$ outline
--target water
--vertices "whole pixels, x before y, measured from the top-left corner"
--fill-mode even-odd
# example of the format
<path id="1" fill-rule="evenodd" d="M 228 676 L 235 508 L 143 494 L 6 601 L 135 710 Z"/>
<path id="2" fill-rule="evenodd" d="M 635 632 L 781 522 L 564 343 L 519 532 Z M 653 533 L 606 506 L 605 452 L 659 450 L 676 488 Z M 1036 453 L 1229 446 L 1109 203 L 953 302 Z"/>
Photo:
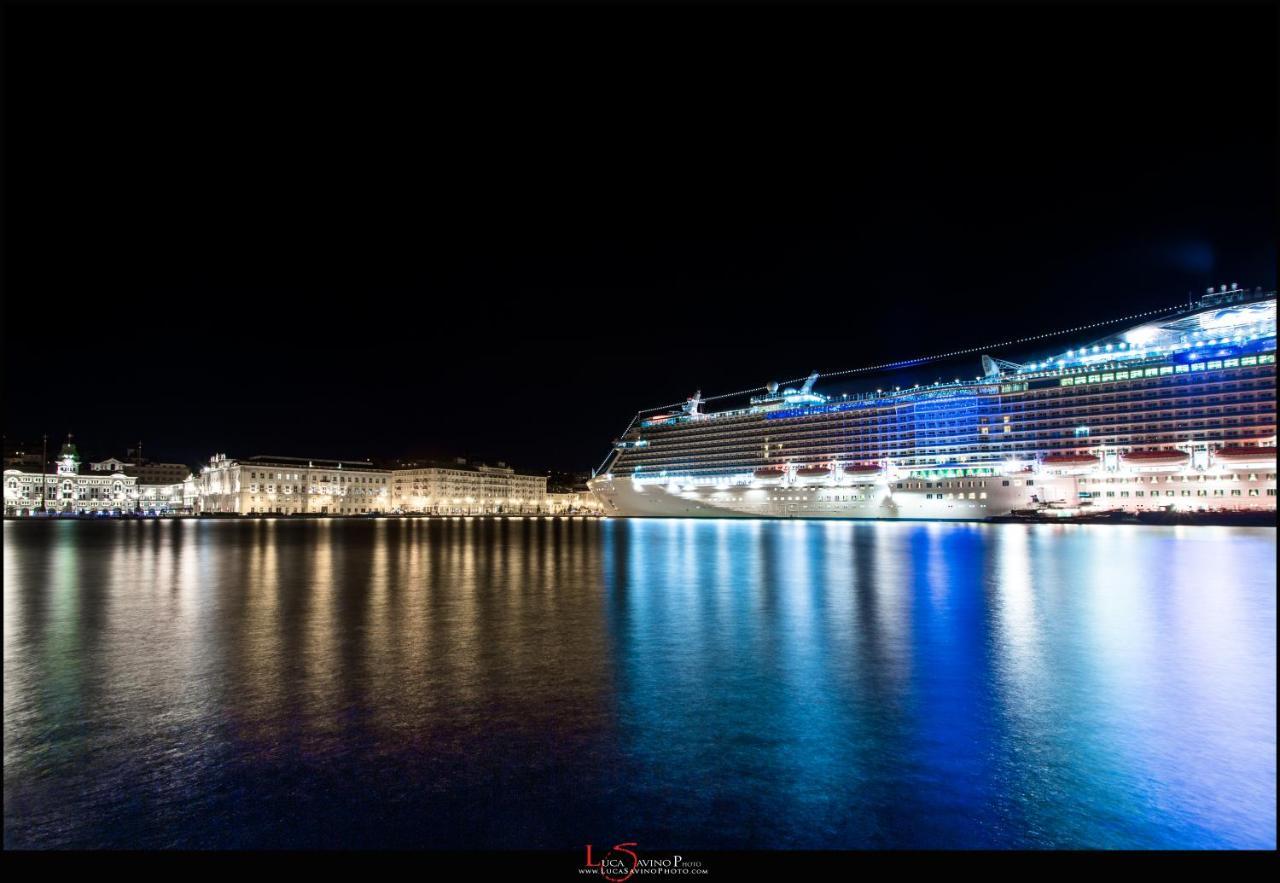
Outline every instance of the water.
<path id="1" fill-rule="evenodd" d="M 343 847 L 566 848 L 634 840 L 644 849 L 955 847 L 1276 847 L 1276 533 L 1273 529 L 747 521 L 272 521 L 4 524 L 4 840 L 7 847 Z"/>

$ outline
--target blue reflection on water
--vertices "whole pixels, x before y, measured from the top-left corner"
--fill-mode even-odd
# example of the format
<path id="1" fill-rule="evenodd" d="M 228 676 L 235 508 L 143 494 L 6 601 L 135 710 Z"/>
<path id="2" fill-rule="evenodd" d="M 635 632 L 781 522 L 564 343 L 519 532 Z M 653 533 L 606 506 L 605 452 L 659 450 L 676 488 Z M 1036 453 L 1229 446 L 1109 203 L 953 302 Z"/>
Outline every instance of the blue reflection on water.
<path id="1" fill-rule="evenodd" d="M 619 708 L 633 786 L 627 804 L 650 823 L 647 836 L 682 846 L 1177 847 L 1275 847 L 1275 603 L 1274 530 L 1172 529 L 784 522 L 632 521 L 606 526 L 605 582 Z"/>

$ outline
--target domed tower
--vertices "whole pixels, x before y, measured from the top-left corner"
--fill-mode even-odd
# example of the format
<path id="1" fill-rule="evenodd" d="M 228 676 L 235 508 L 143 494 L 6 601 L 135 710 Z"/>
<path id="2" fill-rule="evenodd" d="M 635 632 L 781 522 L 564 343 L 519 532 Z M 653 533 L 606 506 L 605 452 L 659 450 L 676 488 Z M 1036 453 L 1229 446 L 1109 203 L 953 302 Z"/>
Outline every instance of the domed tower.
<path id="1" fill-rule="evenodd" d="M 69 433 L 66 441 L 62 447 L 59 456 L 57 470 L 57 475 L 77 475 L 80 467 L 80 456 L 73 440 L 73 436 Z"/>

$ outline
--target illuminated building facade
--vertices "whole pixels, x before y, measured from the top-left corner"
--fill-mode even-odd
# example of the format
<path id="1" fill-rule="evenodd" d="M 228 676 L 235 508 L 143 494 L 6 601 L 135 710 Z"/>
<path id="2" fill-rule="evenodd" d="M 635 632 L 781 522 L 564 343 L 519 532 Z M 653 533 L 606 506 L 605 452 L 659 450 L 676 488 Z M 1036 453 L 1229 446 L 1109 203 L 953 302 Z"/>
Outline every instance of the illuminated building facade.
<path id="1" fill-rule="evenodd" d="M 382 513 L 390 510 L 390 470 L 375 467 L 366 461 L 324 460 L 284 457 L 254 457 L 237 460 L 218 453 L 201 471 L 195 482 L 195 511 L 199 513 L 312 515 L 353 515 Z"/>
<path id="2" fill-rule="evenodd" d="M 521 474 L 502 464 L 490 466 L 457 461 L 446 465 L 413 465 L 393 470 L 391 498 L 393 511 L 460 515 L 518 513 L 542 513 L 547 511 L 546 476 Z"/>
<path id="3" fill-rule="evenodd" d="M 166 484 L 137 484 L 135 496 L 137 510 L 147 514 L 172 514 L 192 511 L 193 501 L 190 495 L 185 492 L 189 482 L 180 481 Z"/>
<path id="4" fill-rule="evenodd" d="M 138 502 L 137 479 L 119 472 L 80 474 L 81 459 L 72 438 L 68 437 L 62 448 L 53 474 L 10 469 L 4 470 L 4 501 L 6 516 L 24 516 L 39 511 L 43 505 L 45 511 L 57 513 L 98 513 L 135 511 Z"/>
<path id="5" fill-rule="evenodd" d="M 1114 336 L 1025 366 L 983 358 L 984 375 L 977 380 L 834 397 L 814 392 L 815 373 L 798 389 L 769 388 L 744 407 L 702 414 L 700 396 L 673 413 L 638 415 L 590 486 L 610 514 L 669 516 L 741 516 L 978 518 L 1021 510 L 1095 511 L 1276 509 L 1275 294 L 1223 288 L 1185 310 L 1149 321 Z"/>

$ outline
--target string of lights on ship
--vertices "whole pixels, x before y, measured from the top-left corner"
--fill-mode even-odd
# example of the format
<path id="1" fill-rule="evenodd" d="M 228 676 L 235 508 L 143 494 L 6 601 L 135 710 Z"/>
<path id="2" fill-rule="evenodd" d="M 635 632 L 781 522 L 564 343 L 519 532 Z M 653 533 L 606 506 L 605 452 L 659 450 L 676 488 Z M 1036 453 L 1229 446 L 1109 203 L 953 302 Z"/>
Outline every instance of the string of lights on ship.
<path id="1" fill-rule="evenodd" d="M 962 356 L 988 353 L 1016 346 L 1159 316 L 1172 317 L 1180 307 L 1167 307 L 1132 314 L 1125 316 L 1012 339 L 1004 342 L 970 347 L 932 355 L 817 374 L 818 379 L 829 379 L 857 374 L 919 366 Z M 1148 357 L 1152 354 L 1149 348 L 1141 344 L 1131 345 L 1127 340 L 1116 343 L 1102 343 L 1077 350 L 1069 349 L 1062 357 L 1020 367 L 1023 373 L 1052 368 L 1056 371 L 1090 364 L 1095 361 L 1120 358 L 1127 359 Z M 1268 334 L 1263 327 L 1265 320 L 1260 319 L 1257 330 L 1246 339 L 1236 337 L 1235 346 L 1275 337 L 1274 322 L 1275 310 L 1273 301 L 1269 303 L 1272 328 Z M 745 389 L 703 397 L 702 401 L 707 402 L 737 397 L 766 391 L 768 387 L 758 386 Z M 681 407 L 686 402 L 675 402 L 664 405 L 641 409 L 633 420 L 642 419 L 644 414 Z M 1202 346 L 1211 346 L 1228 343 L 1228 339 L 1205 337 Z M 797 377 L 780 383 L 791 384 L 803 382 L 807 378 Z M 1193 350 L 1191 346 L 1179 346 L 1180 349 Z M 1196 356 L 1193 352 L 1188 354 L 1193 361 Z M 957 377 L 952 385 L 961 384 Z M 1231 291 L 1238 291 L 1238 286 L 1232 286 Z M 937 382 L 936 387 L 945 386 Z"/>

